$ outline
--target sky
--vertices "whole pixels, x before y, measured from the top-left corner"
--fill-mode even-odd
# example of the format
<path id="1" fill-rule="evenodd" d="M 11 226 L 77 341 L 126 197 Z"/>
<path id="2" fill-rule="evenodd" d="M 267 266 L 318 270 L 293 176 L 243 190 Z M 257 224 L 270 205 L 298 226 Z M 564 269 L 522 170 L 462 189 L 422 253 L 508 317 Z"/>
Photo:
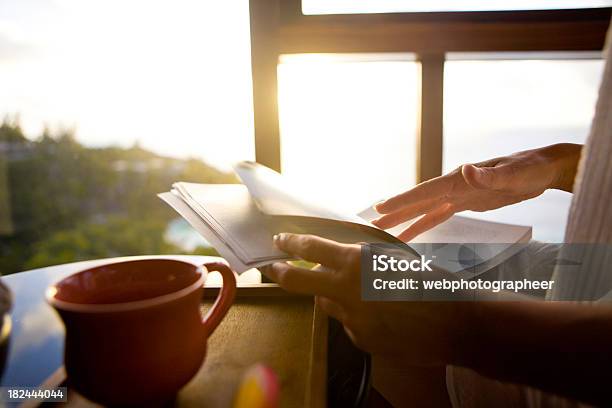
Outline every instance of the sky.
<path id="1" fill-rule="evenodd" d="M 18 114 L 26 134 L 34 139 L 46 127 L 75 129 L 78 141 L 90 146 L 139 145 L 165 155 L 201 158 L 224 170 L 239 160 L 254 159 L 248 0 L 214 2 L 195 0 L 152 1 L 139 0 L 0 0 L 0 116 Z M 415 184 L 415 157 L 419 86 L 419 66 L 408 53 L 381 61 L 371 57 L 331 58 L 320 55 L 283 57 L 278 67 L 282 161 L 285 174 L 306 187 L 310 186 L 351 212 Z M 445 69 L 445 170 L 467 161 L 478 161 L 496 155 L 563 140 L 583 141 L 588 131 L 602 67 L 601 60 L 570 61 L 449 61 Z M 398 10 L 422 7 L 451 9 L 459 3 L 477 9 L 522 5 L 534 8 L 552 4 L 567 7 L 612 5 L 612 0 L 550 1 L 439 0 L 426 2 L 385 0 L 356 2 L 311 0 L 304 3 L 305 11 L 316 13 L 337 10 L 359 12 L 355 5 L 372 10 Z"/>
<path id="2" fill-rule="evenodd" d="M 179 0 L 173 2 L 100 0 L 87 1 L 71 0 L 1 0 L 0 5 L 0 113 L 19 113 L 24 130 L 31 136 L 39 135 L 43 126 L 75 128 L 79 139 L 89 145 L 119 144 L 127 147 L 137 140 L 144 146 L 166 154 L 180 156 L 196 155 L 219 165 L 253 156 L 249 28 L 246 1 L 216 2 L 213 9 L 210 2 Z"/>

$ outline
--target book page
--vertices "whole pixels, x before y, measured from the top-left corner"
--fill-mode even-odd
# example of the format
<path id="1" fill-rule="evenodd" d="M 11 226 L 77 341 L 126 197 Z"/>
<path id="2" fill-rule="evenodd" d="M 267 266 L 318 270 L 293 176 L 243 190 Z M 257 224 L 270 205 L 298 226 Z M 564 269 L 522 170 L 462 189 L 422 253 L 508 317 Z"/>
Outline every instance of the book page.
<path id="1" fill-rule="evenodd" d="M 501 223 L 471 218 L 458 215 L 454 215 L 446 221 L 414 238 L 410 243 L 484 243 L 507 244 L 521 243 L 528 242 L 531 238 L 531 227 Z M 369 222 L 381 216 L 373 207 L 369 207 L 357 214 Z M 403 230 L 417 220 L 413 219 L 400 224 L 387 230 L 391 235 L 398 236 Z"/>
<path id="2" fill-rule="evenodd" d="M 310 194 L 306 194 L 286 181 L 282 175 L 258 163 L 245 161 L 237 164 L 234 169 L 239 178 L 248 189 L 260 210 L 265 214 L 273 215 L 313 217 L 370 225 L 363 218 L 350 214 L 343 214 L 321 203 L 316 202 Z"/>
<path id="3" fill-rule="evenodd" d="M 174 186 L 181 197 L 245 263 L 270 259 L 286 258 L 286 254 L 275 248 L 272 244 L 272 235 L 266 217 L 257 209 L 246 187 L 238 184 L 213 184 L 175 183 Z"/>
<path id="4" fill-rule="evenodd" d="M 230 265 L 235 272 L 242 273 L 252 267 L 241 261 L 219 236 L 213 231 L 211 227 L 202 220 L 198 214 L 189 207 L 179 196 L 169 192 L 158 194 L 158 197 L 164 201 L 180 215 L 203 237 L 209 242 Z"/>
<path id="5" fill-rule="evenodd" d="M 283 216 L 271 216 L 271 227 L 275 233 L 283 232 L 287 232 L 299 234 L 309 234 L 318 236 L 335 241 L 348 244 L 363 243 L 387 243 L 396 245 L 406 248 L 406 244 L 384 231 L 375 227 L 367 225 L 315 217 Z"/>
<path id="6" fill-rule="evenodd" d="M 287 254 L 275 248 L 272 242 L 273 235 L 282 232 L 289 232 L 316 235 L 346 243 L 369 242 L 390 242 L 400 245 L 405 245 L 389 234 L 372 226 L 345 221 L 315 217 L 276 215 L 266 215 L 258 209 L 245 186 L 238 184 L 225 185 L 219 184 L 202 184 L 179 182 L 173 184 L 173 191 L 159 196 L 175 209 L 229 261 L 239 271 L 247 267 L 255 267 L 290 258 Z"/>

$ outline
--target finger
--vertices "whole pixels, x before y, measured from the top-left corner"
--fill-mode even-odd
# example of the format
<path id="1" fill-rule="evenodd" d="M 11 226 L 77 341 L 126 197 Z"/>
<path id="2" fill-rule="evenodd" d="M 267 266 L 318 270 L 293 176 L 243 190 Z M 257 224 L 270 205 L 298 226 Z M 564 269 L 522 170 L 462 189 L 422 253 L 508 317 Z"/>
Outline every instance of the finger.
<path id="1" fill-rule="evenodd" d="M 320 295 L 328 297 L 332 296 L 335 289 L 331 278 L 331 274 L 329 270 L 325 271 L 317 271 L 293 266 L 283 262 L 273 263 L 269 268 L 262 268 L 261 270 L 265 275 L 279 284 L 284 289 L 290 292 L 312 295 Z"/>
<path id="2" fill-rule="evenodd" d="M 467 184 L 478 189 L 491 189 L 498 190 L 507 187 L 508 183 L 513 171 L 511 166 L 504 165 L 495 167 L 480 167 L 470 164 L 462 165 L 461 172 L 463 177 Z"/>
<path id="3" fill-rule="evenodd" d="M 409 206 L 398 211 L 383 215 L 382 217 L 372 221 L 372 224 L 382 229 L 386 229 L 391 228 L 401 223 L 415 218 L 426 213 L 439 206 L 441 199 L 437 198 L 435 199 L 427 200 L 414 205 Z"/>
<path id="4" fill-rule="evenodd" d="M 281 250 L 287 253 L 307 261 L 318 263 L 335 268 L 339 269 L 346 264 L 347 250 L 347 246 L 334 241 L 311 235 L 306 235 L 286 233 L 282 233 L 274 236 L 274 244 Z"/>
<path id="5" fill-rule="evenodd" d="M 383 202 L 376 205 L 375 210 L 382 214 L 386 214 L 397 211 L 409 205 L 412 205 L 418 202 L 429 199 L 441 197 L 445 196 L 452 187 L 452 181 L 448 175 L 444 175 L 424 182 L 405 192 L 390 198 Z"/>
<path id="6" fill-rule="evenodd" d="M 343 322 L 346 318 L 346 313 L 343 307 L 338 303 L 326 297 L 320 296 L 316 296 L 316 304 L 328 315 L 332 317 L 341 322 Z"/>
<path id="7" fill-rule="evenodd" d="M 408 227 L 401 233 L 397 237 L 404 242 L 408 242 L 415 237 L 428 230 L 445 221 L 455 213 L 455 207 L 451 204 L 447 203 L 442 205 L 433 211 L 425 215 Z"/>

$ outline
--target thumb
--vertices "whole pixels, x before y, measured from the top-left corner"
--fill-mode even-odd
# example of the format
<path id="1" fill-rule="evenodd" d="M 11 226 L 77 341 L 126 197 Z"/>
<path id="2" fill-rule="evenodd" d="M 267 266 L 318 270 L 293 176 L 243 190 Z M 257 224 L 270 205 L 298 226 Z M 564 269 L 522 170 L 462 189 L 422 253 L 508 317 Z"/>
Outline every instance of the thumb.
<path id="1" fill-rule="evenodd" d="M 506 184 L 507 180 L 504 180 L 504 169 L 500 167 L 477 167 L 471 164 L 462 165 L 462 175 L 467 184 L 478 189 L 502 189 Z"/>

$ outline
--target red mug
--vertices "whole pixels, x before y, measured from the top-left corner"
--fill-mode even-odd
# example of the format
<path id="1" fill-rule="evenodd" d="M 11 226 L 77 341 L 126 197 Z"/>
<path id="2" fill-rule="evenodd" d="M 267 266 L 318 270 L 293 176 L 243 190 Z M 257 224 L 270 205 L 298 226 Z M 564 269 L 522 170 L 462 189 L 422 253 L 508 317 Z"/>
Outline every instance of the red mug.
<path id="1" fill-rule="evenodd" d="M 106 405 L 156 405 L 169 401 L 198 371 L 205 356 L 207 340 L 225 316 L 235 297 L 236 283 L 234 274 L 228 266 L 219 262 L 198 266 L 182 261 L 166 259 L 147 259 L 106 264 L 76 273 L 51 286 L 47 291 L 47 300 L 58 312 L 66 328 L 64 361 L 69 386 L 91 400 Z M 223 286 L 215 302 L 203 318 L 200 311 L 206 277 L 208 270 L 220 272 L 223 278 Z"/>

